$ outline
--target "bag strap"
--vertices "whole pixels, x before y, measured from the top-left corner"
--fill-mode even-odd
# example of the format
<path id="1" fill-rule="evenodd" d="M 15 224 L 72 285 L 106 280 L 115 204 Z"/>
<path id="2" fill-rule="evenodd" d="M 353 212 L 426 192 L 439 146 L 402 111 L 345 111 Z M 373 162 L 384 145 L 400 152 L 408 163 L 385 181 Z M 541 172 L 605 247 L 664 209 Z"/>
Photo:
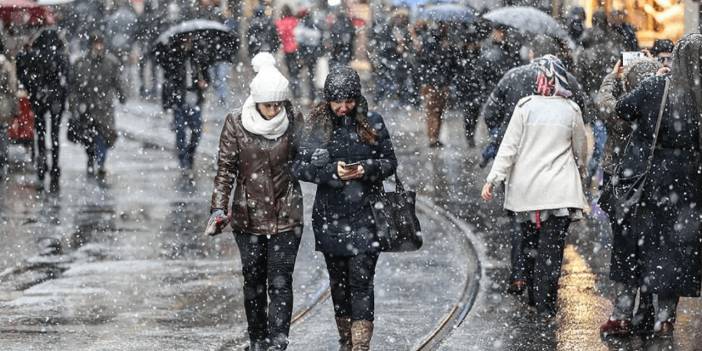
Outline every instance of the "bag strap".
<path id="1" fill-rule="evenodd" d="M 646 170 L 644 174 L 647 174 L 650 170 L 652 166 L 652 163 L 660 129 L 662 123 L 662 119 L 666 104 L 669 91 L 670 80 L 666 78 L 664 90 L 659 111 L 655 129 L 653 142 L 651 147 L 651 151 L 648 157 Z"/>

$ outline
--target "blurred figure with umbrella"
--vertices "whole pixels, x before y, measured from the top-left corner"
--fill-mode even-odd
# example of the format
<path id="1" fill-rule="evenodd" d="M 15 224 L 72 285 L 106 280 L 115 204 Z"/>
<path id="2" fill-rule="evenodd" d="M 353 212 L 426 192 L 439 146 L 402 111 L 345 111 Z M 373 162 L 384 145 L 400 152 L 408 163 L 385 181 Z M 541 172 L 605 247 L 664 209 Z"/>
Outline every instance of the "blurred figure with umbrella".
<path id="1" fill-rule="evenodd" d="M 60 126 L 68 91 L 69 60 L 65 42 L 56 28 L 47 28 L 39 33 L 28 48 L 17 55 L 18 75 L 19 80 L 28 92 L 36 120 L 35 121 L 37 149 L 36 165 L 39 191 L 44 189 L 45 174 L 48 169 L 46 153 L 46 142 L 45 137 L 47 129 L 46 117 L 48 113 L 51 127 L 51 153 L 50 188 L 52 192 L 58 190 L 60 174 L 59 159 L 59 149 L 60 145 L 59 134 Z"/>
<path id="2" fill-rule="evenodd" d="M 201 111 L 204 100 L 204 93 L 209 84 L 210 78 L 207 69 L 214 63 L 233 59 L 232 53 L 235 47 L 236 37 L 222 24 L 214 21 L 202 20 L 190 20 L 174 26 L 169 29 L 160 36 L 154 48 L 154 54 L 157 61 L 164 69 L 164 81 L 162 89 L 162 105 L 165 110 L 173 110 L 179 166 L 184 175 L 193 176 L 192 172 L 194 156 L 201 136 L 202 116 Z M 189 129 L 191 138 L 186 138 Z"/>

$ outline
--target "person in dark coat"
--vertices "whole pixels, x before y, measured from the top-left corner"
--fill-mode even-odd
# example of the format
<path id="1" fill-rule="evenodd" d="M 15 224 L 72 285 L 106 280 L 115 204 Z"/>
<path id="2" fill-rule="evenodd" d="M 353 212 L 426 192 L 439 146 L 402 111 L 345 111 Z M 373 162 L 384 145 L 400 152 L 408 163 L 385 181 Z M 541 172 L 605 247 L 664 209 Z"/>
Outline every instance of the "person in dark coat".
<path id="1" fill-rule="evenodd" d="M 114 100 L 118 99 L 123 105 L 126 101 L 125 89 L 119 68 L 120 64 L 117 58 L 107 51 L 104 37 L 100 32 L 91 33 L 89 40 L 91 48 L 87 54 L 76 61 L 73 67 L 69 81 L 71 88 L 69 100 L 73 116 L 79 120 L 81 125 L 83 143 L 86 148 L 87 160 L 87 175 L 96 176 L 99 181 L 104 182 L 106 174 L 105 165 L 109 148 L 113 147 L 118 137 L 115 124 L 114 105 Z"/>
<path id="2" fill-rule="evenodd" d="M 61 171 L 59 165 L 60 143 L 59 137 L 61 121 L 68 92 L 69 60 L 65 42 L 56 28 L 42 30 L 31 44 L 28 50 L 17 54 L 18 78 L 29 94 L 35 116 L 35 129 L 37 144 L 37 152 L 36 163 L 39 190 L 44 189 L 45 174 L 48 169 L 46 151 L 47 117 L 51 126 L 51 151 L 50 190 L 54 191 L 58 190 Z"/>
<path id="3" fill-rule="evenodd" d="M 623 68 L 618 61 L 611 73 L 606 76 L 595 99 L 595 103 L 608 132 L 603 163 L 603 188 L 598 203 L 607 214 L 612 234 L 612 244 L 610 274 L 610 279 L 615 282 L 615 295 L 614 308 L 610 317 L 600 328 L 600 332 L 603 336 L 631 334 L 634 326 L 638 330 L 647 332 L 652 329 L 654 316 L 652 294 L 639 291 L 639 304 L 635 315 L 633 309 L 635 301 L 630 299 L 629 292 L 638 290 L 638 278 L 630 273 L 636 270 L 637 264 L 634 260 L 638 251 L 638 241 L 622 229 L 630 227 L 631 216 L 618 216 L 616 209 L 616 201 L 612 181 L 616 169 L 625 151 L 632 132 L 632 124 L 618 117 L 614 112 L 618 98 L 637 87 L 645 79 L 653 76 L 662 66 L 655 60 L 646 58 L 635 61 Z"/>
<path id="4" fill-rule="evenodd" d="M 361 94 L 360 78 L 354 70 L 345 66 L 335 66 L 327 76 L 324 89 L 325 101 L 315 107 L 309 116 L 303 143 L 304 147 L 293 168 L 298 179 L 318 184 L 313 211 L 312 223 L 315 235 L 316 249 L 324 254 L 329 275 L 336 320 L 340 336 L 341 350 L 368 350 L 373 331 L 374 309 L 374 281 L 375 268 L 379 255 L 379 247 L 372 209 L 371 198 L 383 192 L 383 180 L 395 173 L 397 163 L 389 133 L 380 114 L 368 112 L 367 101 Z"/>
<path id="5" fill-rule="evenodd" d="M 255 11 L 247 32 L 248 54 L 252 58 L 261 51 L 275 53 L 280 46 L 280 40 L 275 25 L 270 16 L 266 15 L 265 7 L 259 6 Z"/>
<path id="6" fill-rule="evenodd" d="M 273 55 L 263 52 L 254 57 L 252 64 L 257 74 L 250 84 L 251 92 L 238 115 L 231 114 L 227 116 L 220 138 L 215 186 L 212 196 L 209 225 L 216 225 L 211 235 L 220 232 L 227 219 L 227 213 L 231 214 L 232 226 L 241 257 L 244 280 L 245 307 L 251 351 L 277 351 L 286 350 L 292 314 L 293 300 L 292 282 L 294 266 L 302 235 L 303 217 L 302 191 L 298 180 L 292 175 L 291 165 L 297 153 L 299 136 L 303 122 L 300 114 L 296 116 L 289 98 L 289 81 L 276 69 Z M 231 211 L 228 211 L 230 195 L 236 182 Z"/>
<path id="7" fill-rule="evenodd" d="M 148 0 L 144 2 L 144 8 L 143 12 L 138 18 L 136 34 L 136 39 L 140 44 L 140 54 L 138 62 L 138 66 L 140 82 L 140 96 L 143 98 L 156 98 L 155 92 L 158 84 L 157 65 L 151 54 L 152 43 L 154 43 L 164 28 L 164 23 L 161 17 L 165 5 L 160 6 L 156 2 Z"/>
<path id="8" fill-rule="evenodd" d="M 322 30 L 316 24 L 314 20 L 313 13 L 308 11 L 302 17 L 294 31 L 295 38 L 299 46 L 300 60 L 300 69 L 306 69 L 307 73 L 307 82 L 308 98 L 310 102 L 314 101 L 317 95 L 314 81 L 317 62 L 322 53 Z"/>
<path id="9" fill-rule="evenodd" d="M 636 262 L 640 265 L 631 274 L 636 278 L 642 291 L 657 294 L 658 300 L 654 330 L 658 336 L 672 337 L 679 297 L 699 297 L 702 270 L 700 224 L 700 210 L 698 205 L 702 199 L 700 152 L 702 133 L 700 126 L 700 113 L 702 109 L 701 67 L 702 63 L 702 34 L 689 34 L 679 41 L 674 50 L 671 76 L 657 76 L 645 80 L 638 87 L 621 98 L 616 105 L 616 114 L 625 120 L 638 123 L 631 140 L 632 144 L 624 155 L 620 179 L 645 173 L 652 145 L 666 81 L 670 86 L 650 170 L 644 181 L 640 198 L 633 206 L 627 208 L 623 202 L 618 206 L 618 210 L 627 211 L 632 217 L 630 231 L 640 244 Z"/>
<path id="10" fill-rule="evenodd" d="M 194 53 L 192 39 L 185 37 L 180 46 L 162 64 L 164 71 L 164 81 L 162 89 L 162 106 L 164 110 L 173 110 L 174 115 L 176 138 L 176 147 L 178 151 L 179 168 L 184 172 L 190 172 L 193 168 L 193 163 L 195 152 L 199 143 L 202 131 L 202 106 L 204 102 L 204 93 L 210 81 L 207 65 L 200 61 Z M 188 138 L 188 128 L 190 132 L 190 138 Z"/>
<path id="11" fill-rule="evenodd" d="M 345 12 L 343 9 L 339 9 L 335 17 L 334 23 L 331 25 L 329 33 L 330 35 L 329 39 L 331 44 L 330 62 L 330 66 L 341 65 L 348 65 L 353 58 L 354 50 L 354 45 L 356 34 L 356 30 L 350 17 Z"/>
<path id="12" fill-rule="evenodd" d="M 484 96 L 487 96 L 493 89 L 501 78 L 511 69 L 521 65 L 521 60 L 519 54 L 520 44 L 516 42 L 516 37 L 513 31 L 508 27 L 497 25 L 493 30 L 489 37 L 483 42 L 478 63 L 480 78 L 482 81 Z"/>
<path id="13" fill-rule="evenodd" d="M 479 26 L 472 24 L 467 26 L 462 26 L 456 35 L 452 36 L 452 41 L 460 43 L 456 65 L 456 73 L 453 84 L 456 88 L 457 95 L 455 100 L 457 105 L 463 114 L 465 134 L 469 148 L 475 147 L 475 132 L 482 105 L 485 99 L 480 74 L 481 69 L 479 60 L 481 48 L 480 44 L 484 35 L 481 35 L 482 31 Z"/>
<path id="14" fill-rule="evenodd" d="M 451 40 L 451 28 L 449 24 L 444 22 L 432 22 L 428 23 L 420 23 L 418 27 L 418 47 L 416 51 L 417 67 L 416 71 L 419 76 L 420 91 L 426 115 L 427 133 L 430 147 L 444 147 L 439 139 L 442 122 L 442 116 L 448 102 L 449 86 L 456 73 L 457 67 L 457 52 Z"/>
<path id="15" fill-rule="evenodd" d="M 627 22 L 626 17 L 626 13 L 620 10 L 616 10 L 611 12 L 610 21 L 610 26 L 614 33 L 618 35 L 623 43 L 626 51 L 639 51 L 639 45 L 638 40 L 636 34 L 636 29 L 632 25 Z"/>
<path id="16" fill-rule="evenodd" d="M 373 64 L 373 70 L 375 82 L 374 99 L 376 103 L 395 96 L 401 98 L 403 103 L 409 103 L 409 90 L 407 84 L 411 70 L 409 57 L 412 46 L 412 41 L 409 29 L 409 17 L 406 10 L 395 10 L 389 19 L 379 18 L 377 23 L 373 26 L 369 40 L 372 51 L 371 60 Z"/>
<path id="17" fill-rule="evenodd" d="M 592 97 L 597 91 L 604 77 L 618 60 L 622 51 L 626 51 L 625 45 L 621 38 L 615 34 L 609 26 L 607 16 L 604 10 L 598 10 L 593 16 L 593 26 L 587 30 L 583 36 L 583 42 L 584 50 L 579 53 L 576 64 L 575 73 L 579 81 L 583 86 L 587 93 Z"/>
<path id="18" fill-rule="evenodd" d="M 583 7 L 577 6 L 573 6 L 570 10 L 566 19 L 566 26 L 569 36 L 573 42 L 577 45 L 582 45 L 581 39 L 585 30 L 586 13 Z"/>

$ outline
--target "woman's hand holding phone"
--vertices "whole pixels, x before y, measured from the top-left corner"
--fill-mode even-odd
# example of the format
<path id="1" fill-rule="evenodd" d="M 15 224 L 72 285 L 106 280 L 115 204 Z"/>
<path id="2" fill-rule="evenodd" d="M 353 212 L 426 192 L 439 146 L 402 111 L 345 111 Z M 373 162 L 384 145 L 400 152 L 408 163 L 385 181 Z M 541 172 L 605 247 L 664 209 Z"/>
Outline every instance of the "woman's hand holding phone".
<path id="1" fill-rule="evenodd" d="M 340 179 L 345 181 L 350 180 L 358 179 L 362 178 L 365 173 L 365 171 L 361 163 L 357 162 L 349 164 L 347 164 L 343 161 L 339 161 L 337 164 L 337 173 Z"/>

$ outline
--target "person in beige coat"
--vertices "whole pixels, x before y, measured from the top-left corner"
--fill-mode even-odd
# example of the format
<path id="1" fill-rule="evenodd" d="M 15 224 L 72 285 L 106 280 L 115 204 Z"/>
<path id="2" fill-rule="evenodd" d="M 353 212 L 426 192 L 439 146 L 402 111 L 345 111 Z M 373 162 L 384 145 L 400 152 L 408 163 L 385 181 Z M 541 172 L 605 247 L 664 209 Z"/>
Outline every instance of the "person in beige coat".
<path id="1" fill-rule="evenodd" d="M 505 209 L 514 212 L 521 225 L 523 240 L 522 249 L 527 258 L 527 263 L 520 274 L 529 291 L 529 301 L 544 318 L 552 317 L 556 311 L 557 284 L 559 279 L 565 239 L 571 221 L 582 217 L 588 206 L 583 189 L 587 151 L 585 130 L 580 107 L 568 98 L 572 95 L 568 86 L 565 71 L 559 59 L 547 55 L 538 62 L 540 69 L 535 86 L 535 95 L 523 98 L 517 104 L 494 163 L 482 191 L 482 198 L 487 201 L 492 199 L 495 186 L 505 182 Z"/>

